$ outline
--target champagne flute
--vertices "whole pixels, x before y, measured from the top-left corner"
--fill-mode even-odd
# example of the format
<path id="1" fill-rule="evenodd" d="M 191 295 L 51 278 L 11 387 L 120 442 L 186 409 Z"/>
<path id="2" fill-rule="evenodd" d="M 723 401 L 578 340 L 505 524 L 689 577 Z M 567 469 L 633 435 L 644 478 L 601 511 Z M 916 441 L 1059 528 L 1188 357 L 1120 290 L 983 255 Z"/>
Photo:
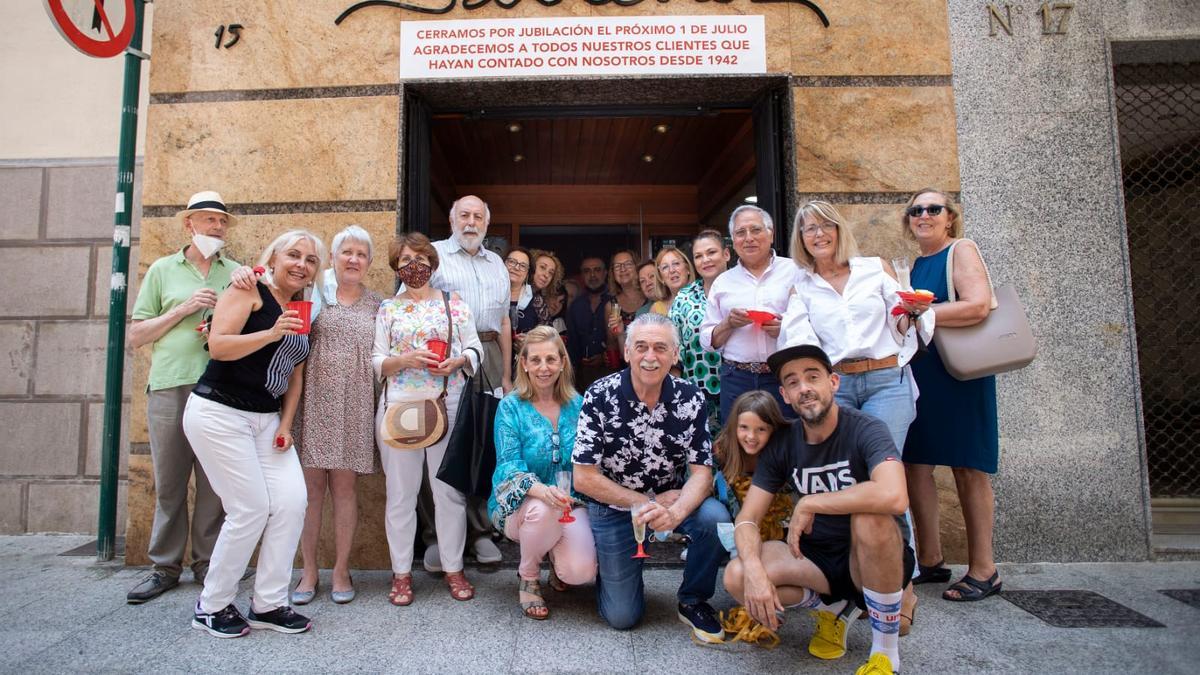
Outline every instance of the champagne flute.
<path id="1" fill-rule="evenodd" d="M 891 260 L 892 266 L 896 273 L 898 282 L 902 290 L 909 291 L 913 290 L 910 279 L 910 264 L 908 258 L 897 258 Z"/>
<path id="2" fill-rule="evenodd" d="M 570 500 L 572 481 L 572 475 L 570 471 L 560 470 L 555 474 L 556 486 L 565 493 Z M 577 521 L 571 514 L 571 506 L 569 503 L 563 510 L 563 514 L 557 521 L 561 523 L 569 523 Z"/>
<path id="3" fill-rule="evenodd" d="M 649 502 L 641 502 L 632 506 L 630 510 L 633 527 L 634 537 L 637 542 L 637 552 L 631 557 L 634 559 L 642 559 L 651 557 L 644 552 L 645 528 L 645 524 L 639 521 L 639 515 L 649 504 Z"/>

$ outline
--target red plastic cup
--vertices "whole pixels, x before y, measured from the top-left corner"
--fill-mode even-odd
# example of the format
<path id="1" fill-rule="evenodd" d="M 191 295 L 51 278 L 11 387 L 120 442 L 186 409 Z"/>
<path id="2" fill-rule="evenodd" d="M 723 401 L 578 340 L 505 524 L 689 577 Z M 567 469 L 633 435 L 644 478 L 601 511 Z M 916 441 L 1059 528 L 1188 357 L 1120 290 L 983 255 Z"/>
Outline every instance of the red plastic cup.
<path id="1" fill-rule="evenodd" d="M 747 310 L 747 314 L 754 323 L 761 326 L 761 325 L 778 317 L 771 312 L 760 310 Z"/>
<path id="2" fill-rule="evenodd" d="M 446 341 L 438 339 L 427 340 L 426 348 L 436 354 L 439 363 L 446 360 L 449 352 L 449 345 Z"/>
<path id="3" fill-rule="evenodd" d="M 286 309 L 290 310 L 294 310 L 299 313 L 298 318 L 302 319 L 303 325 L 297 332 L 297 334 L 308 335 L 311 328 L 311 319 L 312 301 L 292 301 L 286 304 Z"/>

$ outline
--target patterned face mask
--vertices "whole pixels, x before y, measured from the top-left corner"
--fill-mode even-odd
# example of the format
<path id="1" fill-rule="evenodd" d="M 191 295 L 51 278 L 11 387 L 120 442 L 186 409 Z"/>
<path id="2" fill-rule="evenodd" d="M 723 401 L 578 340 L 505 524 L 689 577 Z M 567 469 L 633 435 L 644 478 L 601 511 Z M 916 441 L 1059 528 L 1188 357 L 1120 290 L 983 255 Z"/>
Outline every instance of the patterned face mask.
<path id="1" fill-rule="evenodd" d="M 414 260 L 397 270 L 397 275 L 402 282 L 407 286 L 411 288 L 423 288 L 429 281 L 433 271 L 431 266 L 418 260 Z"/>

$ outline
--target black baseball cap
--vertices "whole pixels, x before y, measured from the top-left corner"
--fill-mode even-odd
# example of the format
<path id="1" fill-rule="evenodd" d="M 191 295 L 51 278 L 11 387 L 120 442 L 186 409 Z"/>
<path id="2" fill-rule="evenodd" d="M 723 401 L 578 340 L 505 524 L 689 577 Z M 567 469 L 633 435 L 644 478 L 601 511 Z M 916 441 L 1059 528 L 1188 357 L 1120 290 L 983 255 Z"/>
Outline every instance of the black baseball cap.
<path id="1" fill-rule="evenodd" d="M 833 373 L 832 365 L 828 356 L 819 346 L 808 344 L 801 344 L 788 347 L 775 352 L 768 357 L 767 364 L 778 379 L 782 367 L 793 360 L 804 358 L 813 358 L 822 364 L 828 372 Z"/>

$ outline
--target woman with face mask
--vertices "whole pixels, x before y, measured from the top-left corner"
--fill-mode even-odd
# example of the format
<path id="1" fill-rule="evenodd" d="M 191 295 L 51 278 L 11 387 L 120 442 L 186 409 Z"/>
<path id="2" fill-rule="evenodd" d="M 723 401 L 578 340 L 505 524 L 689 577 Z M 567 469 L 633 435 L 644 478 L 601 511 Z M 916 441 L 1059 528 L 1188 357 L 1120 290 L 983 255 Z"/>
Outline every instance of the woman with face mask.
<path id="1" fill-rule="evenodd" d="M 479 369 L 483 352 L 468 305 L 456 295 L 446 296 L 428 283 L 439 262 L 438 253 L 425 234 L 405 232 L 389 245 L 389 264 L 403 284 L 401 292 L 381 304 L 376 320 L 373 365 L 385 388 L 376 417 L 376 429 L 390 401 L 433 399 L 446 390 L 447 428 L 453 428 L 465 378 Z M 407 450 L 396 449 L 376 438 L 386 479 L 385 527 L 392 564 L 393 578 L 388 600 L 398 606 L 410 605 L 414 599 L 411 570 L 416 524 L 416 508 L 423 470 L 427 471 L 435 508 L 435 526 L 442 568 L 453 599 L 464 601 L 473 599 L 475 591 L 463 573 L 463 554 L 466 536 L 466 496 L 435 477 L 449 442 L 449 433 L 425 449 Z M 444 347 L 450 342 L 444 358 L 431 347 Z"/>

